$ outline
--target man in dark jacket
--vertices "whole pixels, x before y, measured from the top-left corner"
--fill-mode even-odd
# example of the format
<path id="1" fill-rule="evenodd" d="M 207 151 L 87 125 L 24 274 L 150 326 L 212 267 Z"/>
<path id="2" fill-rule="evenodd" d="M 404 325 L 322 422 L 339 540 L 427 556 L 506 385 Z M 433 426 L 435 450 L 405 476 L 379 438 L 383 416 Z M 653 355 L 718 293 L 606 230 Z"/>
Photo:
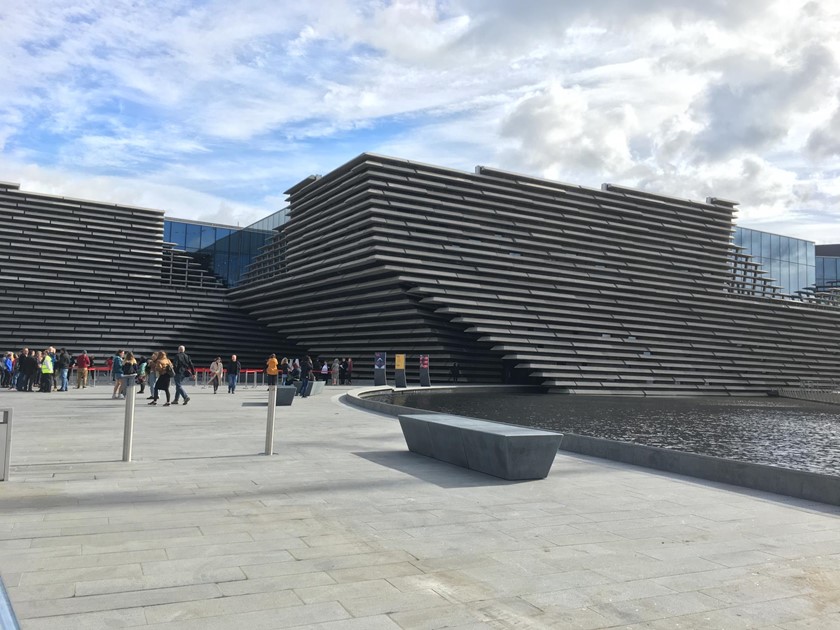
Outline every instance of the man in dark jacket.
<path id="1" fill-rule="evenodd" d="M 175 374 L 174 378 L 175 384 L 175 395 L 173 404 L 177 405 L 180 397 L 183 397 L 183 405 L 188 404 L 190 398 L 186 393 L 182 385 L 184 379 L 196 377 L 195 369 L 190 357 L 185 351 L 185 346 L 179 346 L 178 351 L 172 359 L 173 367 Z"/>
<path id="2" fill-rule="evenodd" d="M 237 359 L 237 355 L 234 354 L 225 365 L 225 369 L 227 373 L 228 385 L 228 393 L 235 394 L 236 386 L 239 374 L 242 368 L 240 363 Z"/>
<path id="3" fill-rule="evenodd" d="M 55 368 L 59 375 L 59 387 L 58 391 L 68 391 L 68 376 L 71 365 L 71 355 L 62 347 L 56 357 Z"/>
<path id="4" fill-rule="evenodd" d="M 29 352 L 25 359 L 23 366 L 24 373 L 27 375 L 26 386 L 26 391 L 33 392 L 33 387 L 40 377 L 40 368 L 34 350 Z"/>

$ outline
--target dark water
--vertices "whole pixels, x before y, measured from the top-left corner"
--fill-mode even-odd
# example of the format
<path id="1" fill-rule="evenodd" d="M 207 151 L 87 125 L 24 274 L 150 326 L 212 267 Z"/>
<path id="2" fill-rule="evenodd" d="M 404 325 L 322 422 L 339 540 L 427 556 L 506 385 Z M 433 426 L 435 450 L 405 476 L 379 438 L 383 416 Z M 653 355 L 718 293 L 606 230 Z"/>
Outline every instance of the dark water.
<path id="1" fill-rule="evenodd" d="M 646 398 L 538 394 L 397 393 L 375 398 L 380 401 L 426 410 L 444 412 L 563 432 L 592 436 L 782 467 L 840 476 L 840 406 L 780 398 Z"/>

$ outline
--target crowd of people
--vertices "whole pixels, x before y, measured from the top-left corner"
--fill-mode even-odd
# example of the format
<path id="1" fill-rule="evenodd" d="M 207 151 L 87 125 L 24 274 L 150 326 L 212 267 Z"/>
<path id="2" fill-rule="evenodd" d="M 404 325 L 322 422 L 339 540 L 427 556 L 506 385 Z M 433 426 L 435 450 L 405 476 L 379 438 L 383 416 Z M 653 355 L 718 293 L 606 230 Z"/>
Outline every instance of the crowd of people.
<path id="1" fill-rule="evenodd" d="M 143 394 L 149 388 L 148 405 L 157 405 L 161 395 L 165 395 L 165 406 L 189 403 L 190 398 L 183 387 L 186 380 L 197 380 L 197 370 L 183 345 L 171 357 L 164 351 L 153 352 L 148 358 L 120 349 L 107 359 L 105 365 L 113 383 L 112 399 L 125 398 L 128 379 L 133 378 L 140 387 L 139 393 Z M 0 387 L 23 392 L 68 391 L 70 370 L 76 369 L 76 389 L 87 389 L 90 370 L 94 365 L 94 359 L 84 350 L 78 355 L 72 355 L 64 348 L 49 347 L 41 351 L 24 348 L 17 354 L 8 351 L 0 364 Z M 316 370 L 315 364 L 308 355 L 301 360 L 284 358 L 278 360 L 276 354 L 271 354 L 265 364 L 265 381 L 267 385 L 298 386 L 299 394 L 305 398 L 309 381 L 320 377 L 326 384 L 339 385 L 352 384 L 353 358 L 323 360 L 320 370 Z M 236 355 L 225 361 L 219 356 L 209 365 L 209 383 L 215 395 L 222 383 L 226 381 L 228 394 L 235 394 L 242 367 Z M 174 381 L 174 401 L 169 390 Z"/>
<path id="2" fill-rule="evenodd" d="M 23 348 L 20 353 L 6 352 L 0 365 L 0 387 L 10 389 L 29 392 L 36 391 L 44 392 L 61 391 L 67 391 L 69 387 L 69 373 L 73 366 L 78 364 L 78 359 L 70 355 L 65 348 L 48 347 L 42 351 Z M 83 352 L 86 362 L 84 372 L 86 378 L 88 369 L 92 364 L 92 359 Z"/>

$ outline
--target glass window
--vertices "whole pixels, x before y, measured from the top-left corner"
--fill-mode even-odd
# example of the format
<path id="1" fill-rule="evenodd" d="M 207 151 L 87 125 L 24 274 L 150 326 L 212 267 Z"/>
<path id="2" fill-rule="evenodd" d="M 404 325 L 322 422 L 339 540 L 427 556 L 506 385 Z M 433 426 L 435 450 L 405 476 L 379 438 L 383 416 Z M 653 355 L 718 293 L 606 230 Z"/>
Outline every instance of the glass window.
<path id="1" fill-rule="evenodd" d="M 170 242 L 177 244 L 179 248 L 183 249 L 186 244 L 186 224 L 178 222 L 173 222 L 170 237 Z"/>
<path id="2" fill-rule="evenodd" d="M 215 255 L 213 265 L 213 270 L 216 275 L 222 278 L 227 280 L 229 261 L 227 255 Z"/>
<path id="3" fill-rule="evenodd" d="M 782 258 L 781 253 L 780 235 L 772 234 L 770 235 L 771 243 L 771 257 L 779 260 Z"/>
<path id="4" fill-rule="evenodd" d="M 761 233 L 753 230 L 751 239 L 752 243 L 751 250 L 751 254 L 754 256 L 759 257 L 763 256 L 761 244 Z"/>
<path id="5" fill-rule="evenodd" d="M 778 285 L 781 281 L 781 263 L 777 260 L 772 260 L 770 263 L 770 277 L 774 280 L 774 284 Z"/>
<path id="6" fill-rule="evenodd" d="M 744 242 L 744 231 L 742 228 L 736 227 L 733 237 L 733 243 L 736 245 L 742 245 Z"/>
<path id="7" fill-rule="evenodd" d="M 164 242 L 170 242 L 172 227 L 172 222 L 167 220 L 164 224 Z"/>
<path id="8" fill-rule="evenodd" d="M 200 249 L 201 235 L 201 226 L 192 224 L 186 224 L 186 250 L 192 252 Z"/>
<path id="9" fill-rule="evenodd" d="M 814 265 L 816 256 L 815 253 L 815 245 L 812 241 L 807 244 L 807 253 L 808 261 L 807 261 L 809 265 Z"/>
<path id="10" fill-rule="evenodd" d="M 226 255 L 229 250 L 229 236 L 231 232 L 230 230 L 223 228 L 216 228 L 216 235 L 217 239 L 214 245 L 214 249 L 217 255 Z"/>
<path id="11" fill-rule="evenodd" d="M 761 233 L 759 237 L 761 245 L 760 255 L 765 258 L 772 258 L 772 253 L 770 235 L 765 233 Z"/>
<path id="12" fill-rule="evenodd" d="M 230 244 L 229 250 L 232 255 L 238 255 L 241 249 L 242 233 L 241 231 L 237 231 L 231 234 L 229 242 Z"/>
<path id="13" fill-rule="evenodd" d="M 804 289 L 812 285 L 812 281 L 809 277 L 808 271 L 808 267 L 805 265 L 800 265 L 799 280 L 799 289 Z"/>
<path id="14" fill-rule="evenodd" d="M 792 239 L 785 237 L 779 237 L 779 259 L 786 261 L 791 261 L 791 243 Z"/>
<path id="15" fill-rule="evenodd" d="M 209 226 L 201 226 L 201 240 L 200 245 L 201 249 L 209 247 L 215 243 L 216 239 L 216 228 Z"/>

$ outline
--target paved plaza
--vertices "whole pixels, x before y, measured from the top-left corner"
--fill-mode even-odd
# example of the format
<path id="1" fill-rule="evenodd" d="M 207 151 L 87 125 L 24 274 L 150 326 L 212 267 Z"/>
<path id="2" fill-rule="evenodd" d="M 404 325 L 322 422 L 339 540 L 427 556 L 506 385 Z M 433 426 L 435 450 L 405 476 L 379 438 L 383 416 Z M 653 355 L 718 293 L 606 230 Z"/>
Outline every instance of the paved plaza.
<path id="1" fill-rule="evenodd" d="M 840 628 L 840 508 L 723 486 L 560 452 L 547 480 L 508 482 L 408 453 L 396 420 L 344 405 L 341 386 L 277 411 L 276 456 L 263 456 L 267 393 L 264 388 L 241 389 L 234 395 L 193 387 L 189 406 L 149 407 L 138 400 L 133 462 L 121 462 L 124 402 L 111 400 L 109 387 L 47 394 L 0 392 L 0 407 L 15 407 L 11 482 L 0 483 L 0 571 L 23 630 L 146 627 L 162 630 L 309 628 L 324 630 L 437 629 L 754 628 L 795 630 Z"/>

